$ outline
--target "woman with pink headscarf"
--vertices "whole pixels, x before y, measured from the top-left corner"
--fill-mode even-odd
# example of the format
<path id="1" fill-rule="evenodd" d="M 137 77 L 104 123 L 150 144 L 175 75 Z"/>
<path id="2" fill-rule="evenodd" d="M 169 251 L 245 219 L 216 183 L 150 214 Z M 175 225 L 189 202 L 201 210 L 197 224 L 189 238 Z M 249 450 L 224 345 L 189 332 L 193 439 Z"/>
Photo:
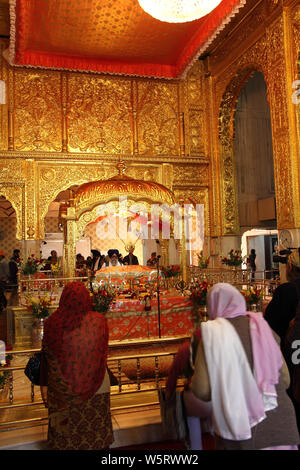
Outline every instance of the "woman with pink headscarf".
<path id="1" fill-rule="evenodd" d="M 196 397 L 205 401 L 211 401 L 213 413 L 212 417 L 217 450 L 291 449 L 296 449 L 300 441 L 293 406 L 286 392 L 289 382 L 288 372 L 279 347 L 279 339 L 272 331 L 260 313 L 246 311 L 246 303 L 242 294 L 234 287 L 228 284 L 219 283 L 213 286 L 209 292 L 207 302 L 209 321 L 201 324 L 201 340 L 198 347 L 191 388 Z"/>

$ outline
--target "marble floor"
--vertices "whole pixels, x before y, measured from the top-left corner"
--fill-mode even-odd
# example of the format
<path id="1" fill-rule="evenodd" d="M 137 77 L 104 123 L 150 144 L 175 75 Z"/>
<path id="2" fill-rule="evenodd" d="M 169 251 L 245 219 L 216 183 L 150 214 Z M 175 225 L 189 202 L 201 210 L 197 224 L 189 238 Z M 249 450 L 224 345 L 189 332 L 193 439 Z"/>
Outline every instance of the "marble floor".
<path id="1" fill-rule="evenodd" d="M 110 448 L 115 448 L 138 445 L 163 441 L 172 438 L 171 434 L 167 435 L 163 432 L 160 414 L 160 409 L 158 405 L 149 405 L 145 404 L 142 408 L 134 406 L 134 396 L 129 399 L 133 408 L 127 409 L 112 411 L 112 419 L 115 441 Z M 47 438 L 47 424 L 45 419 L 40 424 L 36 424 L 29 427 L 19 425 L 9 430 L 0 431 L 0 450 L 47 450 L 46 440 Z M 149 396 L 148 398 L 149 402 L 153 397 Z"/>

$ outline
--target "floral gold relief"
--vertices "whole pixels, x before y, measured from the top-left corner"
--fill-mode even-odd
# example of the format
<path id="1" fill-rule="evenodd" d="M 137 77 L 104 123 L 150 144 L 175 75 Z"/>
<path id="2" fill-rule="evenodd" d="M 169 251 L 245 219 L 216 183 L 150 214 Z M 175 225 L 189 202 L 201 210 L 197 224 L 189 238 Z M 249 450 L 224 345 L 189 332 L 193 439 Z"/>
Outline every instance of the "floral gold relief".
<path id="1" fill-rule="evenodd" d="M 159 83 L 152 81 L 142 81 L 138 83 L 138 97 L 137 110 L 139 145 L 139 150 L 140 154 L 151 155 L 180 155 L 179 118 L 178 87 L 177 83 Z"/>
<path id="2" fill-rule="evenodd" d="M 77 152 L 94 152 L 106 154 L 113 153 L 131 153 L 131 84 L 130 80 L 126 80 L 113 78 L 109 79 L 96 76 L 70 74 L 68 80 L 68 136 L 69 150 Z"/>
<path id="3" fill-rule="evenodd" d="M 60 72 L 44 72 L 40 71 L 36 72 L 20 69 L 14 70 L 14 149 L 22 151 L 34 151 L 38 150 L 55 151 L 61 151 L 62 142 L 61 119 Z"/>

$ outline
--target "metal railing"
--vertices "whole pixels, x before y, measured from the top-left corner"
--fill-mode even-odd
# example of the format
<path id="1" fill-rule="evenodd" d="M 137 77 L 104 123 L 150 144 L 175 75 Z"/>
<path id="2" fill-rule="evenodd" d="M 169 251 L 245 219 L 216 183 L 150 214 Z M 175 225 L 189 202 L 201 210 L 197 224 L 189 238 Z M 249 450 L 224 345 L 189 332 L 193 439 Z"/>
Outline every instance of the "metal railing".
<path id="1" fill-rule="evenodd" d="M 177 352 L 163 352 L 159 353 L 140 354 L 109 357 L 106 363 L 115 376 L 118 384 L 111 386 L 111 397 L 128 395 L 131 394 L 145 392 L 153 392 L 164 386 L 166 381 L 166 374 L 161 375 L 160 370 L 160 359 L 172 361 Z M 36 398 L 36 390 L 40 388 L 34 385 L 28 380 L 30 391 L 28 398 L 19 402 L 14 399 L 14 373 L 20 371 L 25 371 L 26 364 L 22 365 L 3 368 L 8 375 L 7 385 L 8 387 L 7 393 L 8 397 L 6 401 L 0 403 L 0 430 L 15 425 L 28 423 L 33 424 L 47 419 L 47 413 L 45 408 L 45 417 L 23 419 L 28 409 L 32 407 L 44 404 L 41 398 Z M 4 410 L 18 410 L 24 412 L 22 418 L 12 421 L 6 418 L 2 419 L 1 415 Z M 27 364 L 27 359 L 36 352 L 40 352 L 40 349 L 28 349 L 19 351 L 9 351 L 8 353 L 14 357 L 24 356 L 25 361 Z M 147 359 L 153 359 L 152 377 L 149 378 L 149 372 L 147 378 L 143 378 L 144 370 L 142 362 Z M 133 374 L 135 379 L 129 379 L 126 375 L 126 366 L 123 365 L 130 362 L 130 368 L 132 372 L 132 361 L 137 365 Z M 145 406 L 145 404 L 126 405 L 111 407 L 111 411 L 136 407 Z M 150 403 L 146 403 L 147 406 L 159 403 L 158 398 Z"/>
<path id="2" fill-rule="evenodd" d="M 211 284 L 222 283 L 229 283 L 241 290 L 249 290 L 251 286 L 256 286 L 262 290 L 262 298 L 265 299 L 271 296 L 280 283 L 280 278 L 277 276 L 274 277 L 274 271 L 257 271 L 254 273 L 248 270 L 240 269 L 202 269 L 196 266 L 192 266 L 188 268 L 189 270 L 189 276 L 191 284 L 205 281 Z"/>
<path id="3" fill-rule="evenodd" d="M 18 284 L 18 296 L 17 303 L 21 306 L 24 302 L 24 298 L 29 295 L 36 295 L 38 296 L 47 294 L 58 302 L 62 291 L 66 284 L 70 282 L 78 281 L 82 281 L 86 284 L 89 282 L 88 277 L 72 277 L 68 278 L 64 277 L 57 277 L 35 278 L 34 276 L 26 278 L 26 279 L 20 276 Z"/>

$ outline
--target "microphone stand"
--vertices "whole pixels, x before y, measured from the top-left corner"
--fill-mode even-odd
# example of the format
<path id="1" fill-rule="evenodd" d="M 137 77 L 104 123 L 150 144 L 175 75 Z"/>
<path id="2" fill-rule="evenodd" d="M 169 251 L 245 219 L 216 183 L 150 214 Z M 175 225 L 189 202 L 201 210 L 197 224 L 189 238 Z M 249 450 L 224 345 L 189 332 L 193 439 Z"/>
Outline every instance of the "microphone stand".
<path id="1" fill-rule="evenodd" d="M 158 311 L 158 322 L 159 334 L 159 338 L 161 338 L 161 322 L 160 299 L 160 292 L 159 273 L 159 260 L 161 256 L 159 254 L 156 259 L 157 269 L 157 293 Z"/>

